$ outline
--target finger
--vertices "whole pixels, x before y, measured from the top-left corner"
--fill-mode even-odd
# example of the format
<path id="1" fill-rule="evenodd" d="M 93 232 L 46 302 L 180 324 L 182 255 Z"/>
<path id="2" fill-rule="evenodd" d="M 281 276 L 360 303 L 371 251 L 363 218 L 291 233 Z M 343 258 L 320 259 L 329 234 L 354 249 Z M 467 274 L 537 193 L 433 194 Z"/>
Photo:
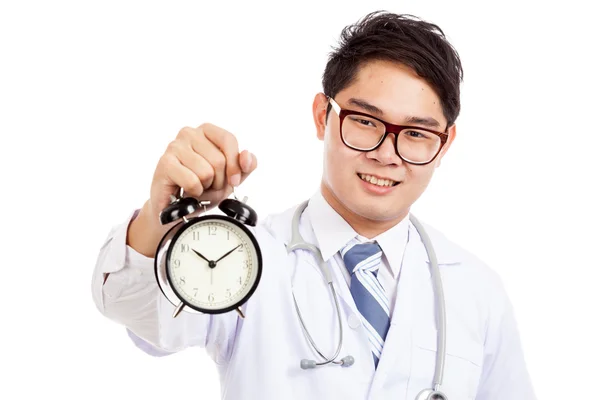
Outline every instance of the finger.
<path id="1" fill-rule="evenodd" d="M 219 148 L 204 136 L 201 135 L 192 141 L 192 150 L 203 158 L 212 166 L 213 172 L 213 179 L 211 187 L 214 189 L 219 190 L 223 188 L 225 181 L 226 158 Z"/>
<path id="2" fill-rule="evenodd" d="M 257 159 L 255 155 L 246 150 L 239 154 L 239 162 L 242 168 L 241 182 L 243 182 L 249 175 L 251 173 L 257 168 Z"/>
<path id="3" fill-rule="evenodd" d="M 239 150 L 238 142 L 235 136 L 231 133 L 222 128 L 208 124 L 203 127 L 204 134 L 207 138 L 218 147 L 225 156 L 226 160 L 226 175 L 229 183 L 233 186 L 237 186 L 241 179 L 241 167 L 238 160 Z"/>
<path id="4" fill-rule="evenodd" d="M 175 153 L 181 164 L 191 170 L 200 180 L 204 189 L 210 188 L 214 180 L 215 172 L 213 167 L 210 162 L 196 152 L 190 147 L 185 147 Z"/>
<path id="5" fill-rule="evenodd" d="M 204 191 L 202 184 L 198 176 L 190 169 L 183 165 L 175 155 L 167 155 L 165 162 L 167 165 L 165 169 L 167 178 L 169 180 L 189 194 L 195 197 L 199 198 Z"/>

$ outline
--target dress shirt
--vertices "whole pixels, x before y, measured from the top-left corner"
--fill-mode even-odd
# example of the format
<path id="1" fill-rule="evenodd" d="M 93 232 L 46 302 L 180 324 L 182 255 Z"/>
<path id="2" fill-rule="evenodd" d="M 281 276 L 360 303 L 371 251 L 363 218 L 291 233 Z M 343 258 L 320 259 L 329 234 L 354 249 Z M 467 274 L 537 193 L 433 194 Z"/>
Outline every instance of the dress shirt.
<path id="1" fill-rule="evenodd" d="M 408 236 L 409 220 L 408 215 L 400 222 L 384 232 L 371 239 L 358 234 L 331 206 L 324 198 L 320 191 L 313 195 L 306 211 L 309 215 L 315 236 L 322 254 L 324 261 L 328 262 L 332 257 L 348 284 L 350 286 L 351 276 L 344 264 L 341 254 L 343 247 L 353 239 L 357 239 L 360 243 L 377 242 L 381 248 L 383 253 L 381 264 L 377 277 L 383 288 L 389 300 L 391 318 L 396 298 L 396 290 Z"/>

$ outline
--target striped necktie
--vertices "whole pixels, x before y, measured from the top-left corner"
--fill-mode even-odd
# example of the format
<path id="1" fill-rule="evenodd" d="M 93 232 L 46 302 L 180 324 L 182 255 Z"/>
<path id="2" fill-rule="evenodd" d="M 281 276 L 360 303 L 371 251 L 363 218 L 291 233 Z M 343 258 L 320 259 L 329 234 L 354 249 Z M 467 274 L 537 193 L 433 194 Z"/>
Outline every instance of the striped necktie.
<path id="1" fill-rule="evenodd" d="M 346 267 L 351 275 L 350 291 L 361 315 L 361 320 L 367 332 L 376 368 L 382 352 L 384 343 L 390 324 L 389 302 L 383 288 L 376 277 L 381 261 L 382 251 L 378 243 L 369 243 L 359 244 L 354 241 L 344 248 L 341 253 Z"/>

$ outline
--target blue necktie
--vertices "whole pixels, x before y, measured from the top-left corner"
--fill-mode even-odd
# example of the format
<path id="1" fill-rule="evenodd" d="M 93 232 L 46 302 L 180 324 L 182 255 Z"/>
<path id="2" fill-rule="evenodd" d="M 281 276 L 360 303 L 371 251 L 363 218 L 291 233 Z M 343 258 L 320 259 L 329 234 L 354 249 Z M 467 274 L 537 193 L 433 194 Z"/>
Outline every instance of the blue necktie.
<path id="1" fill-rule="evenodd" d="M 359 244 L 353 240 L 349 245 L 344 248 L 341 253 L 346 267 L 351 275 L 350 291 L 361 314 L 361 319 L 367 332 L 376 368 L 382 352 L 384 343 L 390 324 L 389 302 L 384 290 L 377 278 L 378 271 L 381 261 L 382 251 L 378 243 L 369 243 Z"/>

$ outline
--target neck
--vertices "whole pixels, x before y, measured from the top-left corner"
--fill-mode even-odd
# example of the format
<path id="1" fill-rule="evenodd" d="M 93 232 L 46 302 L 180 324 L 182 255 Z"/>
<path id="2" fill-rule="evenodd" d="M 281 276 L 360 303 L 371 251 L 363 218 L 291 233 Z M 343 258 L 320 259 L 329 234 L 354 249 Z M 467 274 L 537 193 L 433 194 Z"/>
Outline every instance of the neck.
<path id="1" fill-rule="evenodd" d="M 367 238 L 371 239 L 395 226 L 405 218 L 408 213 L 408 210 L 393 218 L 377 220 L 368 218 L 358 214 L 348 208 L 338 199 L 327 185 L 322 180 L 321 185 L 321 192 L 324 198 L 329 204 L 358 234 Z"/>

